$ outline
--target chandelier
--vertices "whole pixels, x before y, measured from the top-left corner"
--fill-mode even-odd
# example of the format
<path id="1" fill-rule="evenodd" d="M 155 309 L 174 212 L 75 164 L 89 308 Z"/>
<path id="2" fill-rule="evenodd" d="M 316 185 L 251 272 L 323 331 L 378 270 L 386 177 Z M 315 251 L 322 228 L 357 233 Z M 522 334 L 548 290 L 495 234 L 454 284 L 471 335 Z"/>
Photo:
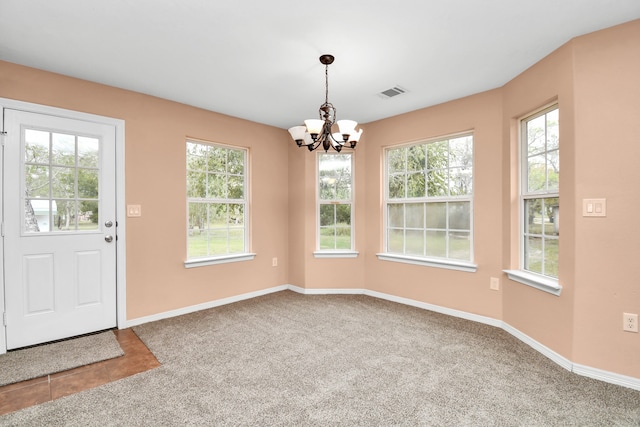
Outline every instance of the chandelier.
<path id="1" fill-rule="evenodd" d="M 340 120 L 336 121 L 336 109 L 328 100 L 328 66 L 334 62 L 334 56 L 327 54 L 323 54 L 319 59 L 321 63 L 325 65 L 325 102 L 319 107 L 319 115 L 320 119 L 310 119 L 304 120 L 305 126 L 294 126 L 288 130 L 298 147 L 306 146 L 310 152 L 321 146 L 326 152 L 331 148 L 338 152 L 340 152 L 344 146 L 354 149 L 362 134 L 362 129 L 356 131 L 357 122 L 352 120 Z M 334 123 L 338 126 L 338 132 L 333 133 L 332 130 Z"/>

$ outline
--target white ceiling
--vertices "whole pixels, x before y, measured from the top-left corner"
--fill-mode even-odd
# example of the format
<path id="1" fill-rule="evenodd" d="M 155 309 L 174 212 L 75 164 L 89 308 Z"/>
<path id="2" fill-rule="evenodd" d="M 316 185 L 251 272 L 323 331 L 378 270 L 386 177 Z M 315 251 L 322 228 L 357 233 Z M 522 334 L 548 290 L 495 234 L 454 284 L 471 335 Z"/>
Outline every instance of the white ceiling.
<path id="1" fill-rule="evenodd" d="M 473 94 L 501 86 L 573 37 L 640 18 L 640 0 L 402 0 L 373 2 L 364 0 L 325 0 L 321 2 L 289 0 L 0 0 L 0 59 L 152 95 L 282 128 L 300 124 L 304 118 L 315 118 L 324 99 L 324 67 L 317 58 L 325 52 L 337 57 L 329 69 L 329 101 L 336 105 L 338 118 L 348 118 L 365 123 Z M 397 85 L 407 90 L 403 95 L 383 100 L 378 93 Z"/>

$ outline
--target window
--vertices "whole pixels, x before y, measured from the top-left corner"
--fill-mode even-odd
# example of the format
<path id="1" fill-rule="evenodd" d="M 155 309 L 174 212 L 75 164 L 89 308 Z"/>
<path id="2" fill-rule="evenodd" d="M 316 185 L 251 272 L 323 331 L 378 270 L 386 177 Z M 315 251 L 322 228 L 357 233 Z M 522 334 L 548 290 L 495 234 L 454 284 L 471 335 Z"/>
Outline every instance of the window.
<path id="1" fill-rule="evenodd" d="M 556 105 L 521 120 L 521 168 L 522 176 L 521 183 L 522 241 L 521 246 L 522 270 L 558 279 L 559 217 L 559 111 Z"/>
<path id="2" fill-rule="evenodd" d="M 318 164 L 318 247 L 320 251 L 353 251 L 353 230 L 352 226 L 353 212 L 353 157 L 351 153 L 344 154 L 318 153 Z"/>
<path id="3" fill-rule="evenodd" d="M 188 260 L 212 258 L 228 258 L 235 254 L 246 254 L 248 250 L 248 220 L 247 175 L 247 150 L 197 142 L 187 141 L 186 149 L 187 171 L 188 234 L 187 255 Z"/>
<path id="4" fill-rule="evenodd" d="M 385 162 L 386 172 L 386 195 L 385 199 L 386 221 L 386 234 L 385 249 L 387 254 L 396 254 L 414 258 L 440 259 L 444 265 L 449 261 L 457 261 L 469 264 L 473 258 L 472 229 L 473 141 L 471 133 L 442 139 L 387 149 Z"/>

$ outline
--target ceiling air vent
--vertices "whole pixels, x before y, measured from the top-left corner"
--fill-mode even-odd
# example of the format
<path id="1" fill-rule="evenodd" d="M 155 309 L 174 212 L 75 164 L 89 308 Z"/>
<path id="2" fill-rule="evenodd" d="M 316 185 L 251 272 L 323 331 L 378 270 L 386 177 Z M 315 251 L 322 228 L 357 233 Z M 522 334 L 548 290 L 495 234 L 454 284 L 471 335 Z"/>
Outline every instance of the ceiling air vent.
<path id="1" fill-rule="evenodd" d="M 406 90 L 405 89 L 398 86 L 395 86 L 391 88 L 386 90 L 379 93 L 379 96 L 384 99 L 386 99 L 394 97 L 398 95 L 400 95 L 406 92 Z"/>

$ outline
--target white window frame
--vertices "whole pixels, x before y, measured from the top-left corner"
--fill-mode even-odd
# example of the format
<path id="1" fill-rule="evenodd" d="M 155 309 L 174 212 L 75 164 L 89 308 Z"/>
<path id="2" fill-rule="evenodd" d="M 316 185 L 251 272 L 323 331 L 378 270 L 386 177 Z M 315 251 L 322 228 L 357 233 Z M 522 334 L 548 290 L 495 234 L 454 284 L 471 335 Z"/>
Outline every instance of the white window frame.
<path id="1" fill-rule="evenodd" d="M 340 153 L 324 152 L 318 152 L 316 156 L 316 215 L 316 249 L 314 252 L 314 257 L 319 258 L 354 258 L 358 256 L 358 252 L 354 249 L 355 241 L 355 156 L 353 152 Z M 320 249 L 321 229 L 321 222 L 320 207 L 324 204 L 334 204 L 332 205 L 346 204 L 350 205 L 350 249 Z M 346 199 L 321 199 L 320 188 L 320 161 L 323 156 L 338 156 L 350 156 L 351 168 L 350 176 L 351 180 L 351 185 L 350 198 Z"/>
<path id="2" fill-rule="evenodd" d="M 384 177 L 383 224 L 383 252 L 376 254 L 378 259 L 388 261 L 455 270 L 469 272 L 477 271 L 477 266 L 474 262 L 474 224 L 473 195 L 475 160 L 474 161 L 475 139 L 472 130 L 438 137 L 400 145 L 386 147 L 383 153 Z M 471 190 L 470 194 L 458 196 L 447 196 L 437 197 L 425 195 L 424 197 L 389 199 L 389 152 L 393 150 L 415 146 L 436 143 L 463 137 L 472 137 Z M 451 258 L 409 255 L 387 251 L 388 243 L 389 217 L 388 219 L 389 204 L 428 203 L 441 203 L 443 202 L 468 202 L 470 215 L 469 233 L 470 243 L 470 260 L 462 260 Z M 450 228 L 447 224 L 447 233 Z"/>
<path id="3" fill-rule="evenodd" d="M 239 151 L 243 153 L 243 164 L 244 168 L 243 181 L 243 199 L 218 198 L 208 197 L 195 198 L 189 197 L 187 185 L 187 177 L 190 169 L 186 169 L 185 178 L 185 188 L 187 189 L 186 206 L 187 217 L 186 226 L 186 242 L 187 258 L 184 264 L 185 268 L 189 268 L 233 262 L 253 260 L 256 254 L 249 251 L 250 239 L 250 218 L 249 175 L 250 171 L 249 164 L 249 152 L 248 148 L 234 146 L 212 142 L 193 139 L 187 139 L 185 145 L 185 155 L 188 148 L 189 144 L 197 144 L 206 146 Z M 244 252 L 210 255 L 189 258 L 189 203 L 205 203 L 242 204 L 244 208 Z M 187 164 L 185 156 L 185 169 Z"/>
<path id="4" fill-rule="evenodd" d="M 524 269 L 526 262 L 525 257 L 526 247 L 526 218 L 525 205 L 527 200 L 537 199 L 560 198 L 559 188 L 551 190 L 547 189 L 536 191 L 528 191 L 528 184 L 529 176 L 527 123 L 542 116 L 546 116 L 550 112 L 557 110 L 560 115 L 559 103 L 555 102 L 526 115 L 518 120 L 518 127 L 519 177 L 520 181 L 519 188 L 519 260 L 519 270 L 504 270 L 508 277 L 512 280 L 557 296 L 561 293 L 562 287 L 559 283 L 558 278 Z M 549 236 L 545 239 L 560 241 L 560 237 Z M 557 149 L 549 150 L 545 147 L 544 154 Z M 559 141 L 557 151 L 560 152 L 561 143 Z"/>

